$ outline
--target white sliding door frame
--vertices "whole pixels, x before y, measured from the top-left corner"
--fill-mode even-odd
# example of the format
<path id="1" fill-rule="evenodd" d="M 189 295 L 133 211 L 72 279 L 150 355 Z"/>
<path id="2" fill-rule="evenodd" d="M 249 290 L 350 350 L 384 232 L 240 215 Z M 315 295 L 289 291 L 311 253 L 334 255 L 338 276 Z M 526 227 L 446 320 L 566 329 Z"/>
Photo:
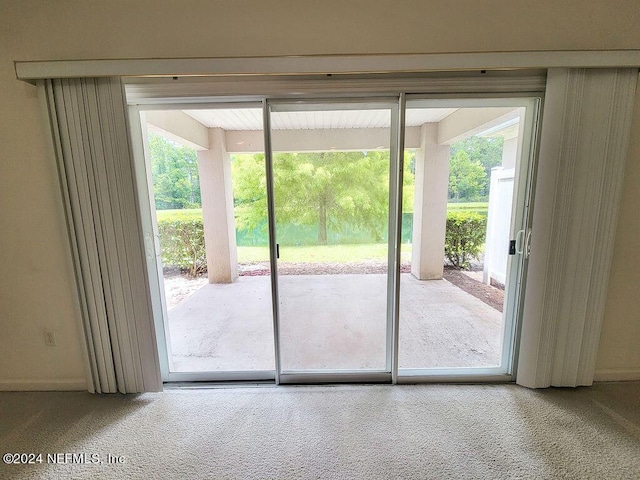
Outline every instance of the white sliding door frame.
<path id="1" fill-rule="evenodd" d="M 389 383 L 393 381 L 393 373 L 396 369 L 397 352 L 395 348 L 397 344 L 396 286 L 400 269 L 395 246 L 398 228 L 397 218 L 399 165 L 401 156 L 399 152 L 403 143 L 404 133 L 400 118 L 400 95 L 396 97 L 381 96 L 350 98 L 318 98 L 310 97 L 291 99 L 264 99 L 265 153 L 267 164 L 270 245 L 272 266 L 272 276 L 274 313 L 276 338 L 277 371 L 277 383 Z M 385 370 L 337 370 L 333 369 L 319 370 L 283 370 L 281 358 L 282 343 L 279 302 L 279 291 L 277 269 L 277 237 L 273 166 L 273 148 L 271 136 L 271 113 L 283 111 L 313 111 L 317 109 L 364 109 L 382 109 L 389 110 L 390 117 L 389 142 L 389 186 L 387 260 Z"/>
<path id="2" fill-rule="evenodd" d="M 404 137 L 404 93 L 400 92 L 393 98 L 392 125 L 396 134 L 392 134 L 390 149 L 391 155 L 389 222 L 389 273 L 387 293 L 387 371 L 301 371 L 283 372 L 281 367 L 280 348 L 280 328 L 275 233 L 271 141 L 269 105 L 296 103 L 303 110 L 306 105 L 342 102 L 374 102 L 387 101 L 390 97 L 383 81 L 377 94 L 371 81 L 363 82 L 356 78 L 352 83 L 345 79 L 340 87 L 336 87 L 332 97 L 326 89 L 322 95 L 286 93 L 295 85 L 295 81 L 273 96 L 261 94 L 260 90 L 245 98 L 223 83 L 226 95 L 210 96 L 216 91 L 206 84 L 207 95 L 198 94 L 192 97 L 171 96 L 150 98 L 133 107 L 139 110 L 206 108 L 223 108 L 229 105 L 251 105 L 258 100 L 262 100 L 267 171 L 270 209 L 269 223 L 276 366 L 276 373 L 262 372 L 257 378 L 248 372 L 174 373 L 162 376 L 168 381 L 184 381 L 207 380 L 213 381 L 274 379 L 276 383 L 323 383 L 362 382 L 407 383 L 443 381 L 513 381 L 515 341 L 518 333 L 519 300 L 521 296 L 525 261 L 519 258 L 518 265 L 512 270 L 517 280 L 511 283 L 513 301 L 508 305 L 510 318 L 506 327 L 508 340 L 502 348 L 502 364 L 500 368 L 446 368 L 406 372 L 398 377 L 399 301 L 399 248 L 395 248 L 400 236 L 401 200 L 400 193 Z M 507 76 L 507 92 L 499 93 L 501 80 L 494 80 L 493 88 L 487 88 L 486 78 L 479 78 L 480 83 L 476 87 L 481 93 L 473 93 L 472 82 L 466 81 L 462 92 L 456 93 L 456 79 L 423 83 L 422 90 L 414 83 L 405 83 L 397 78 L 390 81 L 393 86 L 412 87 L 414 93 L 406 97 L 431 102 L 434 107 L 457 102 L 465 105 L 486 106 L 526 106 L 525 132 L 535 138 L 535 123 L 543 96 L 540 78 L 533 75 L 520 80 L 520 86 L 529 87 L 513 92 L 513 77 Z M 531 197 L 532 171 L 535 154 L 535 140 L 520 154 L 523 171 L 519 176 L 518 204 L 523 203 L 524 196 Z M 347 90 L 357 92 L 353 97 L 336 97 L 346 82 L 352 85 Z M 268 80 L 252 83 L 265 91 L 273 91 Z M 529 214 L 524 209 L 512 224 L 522 225 Z M 133 103 L 141 101 L 139 87 L 133 97 Z M 436 94 L 430 93 L 434 88 L 449 92 Z"/>
<path id="3" fill-rule="evenodd" d="M 340 382 L 377 382 L 406 383 L 444 381 L 513 381 L 513 368 L 515 345 L 519 322 L 519 300 L 522 295 L 522 280 L 524 273 L 524 259 L 519 258 L 517 266 L 513 270 L 515 280 L 510 283 L 512 300 L 509 304 L 509 319 L 502 352 L 502 366 L 498 368 L 445 368 L 406 372 L 398 378 L 399 301 L 399 249 L 395 248 L 400 232 L 401 199 L 400 194 L 404 136 L 404 111 L 400 111 L 405 97 L 402 93 L 393 99 L 392 122 L 396 131 L 390 146 L 391 156 L 389 222 L 389 279 L 387 305 L 388 332 L 387 339 L 387 372 L 334 371 L 282 372 L 280 365 L 280 330 L 279 319 L 275 227 L 273 209 L 273 192 L 269 193 L 270 251 L 272 266 L 272 295 L 274 322 L 276 366 L 276 372 L 245 372 L 169 373 L 166 361 L 163 370 L 164 381 L 193 381 L 274 380 L 279 383 Z M 413 94 L 406 97 L 415 101 L 427 101 L 435 108 L 455 103 L 465 106 L 526 106 L 525 127 L 524 150 L 521 154 L 521 172 L 518 176 L 518 183 L 516 204 L 526 203 L 527 210 L 518 213 L 513 225 L 523 225 L 528 217 L 529 202 L 524 202 L 523 198 L 531 199 L 532 193 L 531 182 L 536 149 L 536 120 L 543 96 L 540 91 L 502 94 L 493 93 L 483 94 L 462 93 L 458 94 Z M 256 95 L 245 99 L 234 96 L 232 104 L 225 103 L 226 97 L 208 97 L 205 104 L 200 96 L 197 103 L 179 103 L 177 98 L 172 98 L 169 104 L 158 98 L 158 103 L 147 103 L 131 106 L 132 125 L 141 111 L 162 109 L 219 108 L 256 106 Z M 390 101 L 388 95 L 369 96 L 364 95 L 353 98 L 328 98 L 324 96 L 295 96 L 296 109 L 312 108 L 308 105 L 319 104 L 352 102 L 356 103 Z M 268 189 L 272 187 L 269 105 L 291 104 L 292 99 L 287 97 L 267 98 L 263 97 L 262 104 L 265 122 L 263 126 L 265 138 L 265 160 L 267 165 Z M 148 190 L 148 183 L 140 184 L 139 190 Z M 139 173 L 139 179 L 145 180 L 149 175 Z M 159 293 L 154 296 L 158 305 L 161 301 Z M 162 312 L 164 323 L 166 331 L 166 312 Z M 525 139 L 529 136 L 533 137 L 530 145 Z M 152 246 L 157 248 L 157 242 L 147 242 Z M 158 338 L 163 335 L 162 329 L 158 329 Z M 141 201 L 149 202 L 149 195 Z M 156 310 L 159 314 L 162 309 L 157 305 Z M 150 222 L 145 228 L 149 230 L 152 226 Z"/>
<path id="4" fill-rule="evenodd" d="M 150 166 L 148 163 L 147 134 L 145 118 L 146 111 L 167 110 L 225 108 L 262 108 L 256 101 L 228 103 L 220 101 L 215 103 L 193 104 L 182 104 L 129 106 L 129 112 L 136 178 L 138 189 L 138 201 L 140 205 L 142 227 L 145 243 L 148 279 L 150 287 L 155 330 L 158 340 L 161 375 L 163 382 L 199 382 L 204 381 L 217 382 L 240 381 L 272 381 L 277 379 L 277 370 L 204 371 L 182 372 L 173 371 L 169 323 L 169 318 L 166 305 L 161 255 L 161 248 L 153 203 L 154 197 Z M 276 348 L 276 367 L 278 354 Z M 271 278 L 273 284 L 273 272 Z"/>
<path id="5" fill-rule="evenodd" d="M 146 166 L 145 159 L 148 153 L 146 125 L 144 119 L 144 113 L 137 106 L 130 106 L 129 111 L 129 118 L 134 159 L 134 165 L 141 216 L 141 225 L 145 246 L 145 256 L 147 263 L 147 276 L 150 288 L 152 311 L 154 319 L 162 319 L 161 323 L 155 320 L 154 324 L 158 346 L 160 368 L 163 382 L 169 380 L 168 374 L 171 370 L 171 348 L 168 328 L 166 302 L 164 289 L 161 283 L 162 265 L 160 258 L 160 249 L 156 219 L 151 208 L 153 202 L 150 171 Z"/>
<path id="6" fill-rule="evenodd" d="M 522 135 L 518 142 L 519 146 L 512 203 L 509 239 L 516 239 L 519 231 L 523 240 L 529 236 L 536 165 L 540 124 L 539 119 L 544 97 L 541 93 L 532 93 L 517 95 L 499 95 L 495 94 L 483 95 L 407 95 L 406 102 L 408 108 L 488 108 L 505 107 L 524 108 Z M 449 381 L 453 379 L 476 381 L 480 379 L 499 381 L 514 381 L 517 344 L 522 318 L 522 304 L 528 260 L 528 253 L 524 246 L 514 255 L 509 255 L 508 260 L 507 276 L 501 345 L 500 366 L 496 367 L 422 368 L 401 368 L 398 372 L 398 382 L 403 383 Z"/>

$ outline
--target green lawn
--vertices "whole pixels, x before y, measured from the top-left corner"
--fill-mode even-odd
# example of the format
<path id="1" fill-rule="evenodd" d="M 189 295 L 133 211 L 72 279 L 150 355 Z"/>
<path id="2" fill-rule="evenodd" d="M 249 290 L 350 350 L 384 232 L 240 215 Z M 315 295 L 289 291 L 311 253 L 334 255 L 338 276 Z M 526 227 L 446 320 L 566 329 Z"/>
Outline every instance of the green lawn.
<path id="1" fill-rule="evenodd" d="M 461 211 L 472 212 L 486 216 L 488 211 L 488 202 L 469 202 L 465 203 L 447 203 L 447 212 L 456 211 Z"/>
<path id="2" fill-rule="evenodd" d="M 280 260 L 284 262 L 342 263 L 363 261 L 368 260 L 387 261 L 387 244 L 350 244 L 348 245 L 306 246 L 280 246 Z M 238 246 L 238 263 L 265 262 L 269 260 L 269 247 Z M 402 249 L 403 259 L 411 257 L 411 245 L 403 244 Z"/>
<path id="3" fill-rule="evenodd" d="M 173 220 L 183 220 L 202 219 L 202 208 L 195 208 L 193 209 L 183 209 L 161 210 L 156 210 L 156 218 L 159 220 L 164 220 L 168 219 Z"/>

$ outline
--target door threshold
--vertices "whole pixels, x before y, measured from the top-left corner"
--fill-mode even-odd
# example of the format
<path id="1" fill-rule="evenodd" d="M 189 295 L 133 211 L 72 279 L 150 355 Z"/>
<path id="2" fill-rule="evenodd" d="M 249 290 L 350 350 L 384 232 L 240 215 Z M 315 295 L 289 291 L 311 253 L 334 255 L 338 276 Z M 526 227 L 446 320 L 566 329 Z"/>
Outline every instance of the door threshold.
<path id="1" fill-rule="evenodd" d="M 165 382 L 163 385 L 164 390 L 186 390 L 209 389 L 247 388 L 262 387 L 273 387 L 277 386 L 273 380 L 257 381 L 245 381 L 241 380 L 237 381 L 212 381 L 208 380 L 206 381 L 176 382 Z"/>

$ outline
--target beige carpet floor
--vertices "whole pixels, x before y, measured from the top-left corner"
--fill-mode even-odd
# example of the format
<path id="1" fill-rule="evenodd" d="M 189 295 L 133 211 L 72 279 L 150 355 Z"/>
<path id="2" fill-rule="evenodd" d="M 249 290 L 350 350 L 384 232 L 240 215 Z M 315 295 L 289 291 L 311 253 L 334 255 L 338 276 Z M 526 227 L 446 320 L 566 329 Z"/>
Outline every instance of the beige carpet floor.
<path id="1" fill-rule="evenodd" d="M 94 396 L 84 393 L 0 393 L 0 453 L 43 453 L 43 463 L 28 465 L 0 465 L 0 478 L 187 479 L 191 478 L 234 479 L 287 479 L 291 478 L 346 479 L 507 478 L 640 479 L 640 383 L 597 384 L 590 388 L 534 391 L 512 385 L 421 385 L 407 386 L 371 385 L 214 388 L 167 390 L 160 394 Z M 46 454 L 84 453 L 87 460 L 101 460 L 102 464 L 51 464 Z M 123 457 L 123 463 L 107 464 L 108 455 Z"/>

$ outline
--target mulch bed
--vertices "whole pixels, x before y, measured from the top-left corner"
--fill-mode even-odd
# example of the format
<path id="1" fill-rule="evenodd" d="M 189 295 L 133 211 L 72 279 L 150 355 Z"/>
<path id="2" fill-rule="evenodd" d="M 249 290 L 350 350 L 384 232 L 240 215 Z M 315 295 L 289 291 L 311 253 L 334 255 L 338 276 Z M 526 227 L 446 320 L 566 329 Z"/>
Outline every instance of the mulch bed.
<path id="1" fill-rule="evenodd" d="M 278 273 L 281 275 L 322 275 L 345 274 L 382 274 L 387 273 L 387 267 L 384 263 L 372 261 L 366 262 L 339 263 L 278 263 Z M 239 274 L 242 276 L 254 276 L 269 275 L 271 270 L 265 265 L 254 265 L 250 266 L 243 266 Z M 401 273 L 406 273 L 410 272 L 410 264 L 403 264 L 401 268 Z"/>
<path id="2" fill-rule="evenodd" d="M 372 261 L 370 262 L 336 263 L 279 263 L 278 268 L 279 275 L 320 275 L 343 274 L 382 274 L 387 273 L 387 267 L 385 263 Z M 445 279 L 462 290 L 501 312 L 503 311 L 504 291 L 499 287 L 487 285 L 472 278 L 461 271 L 450 267 L 445 267 L 444 274 Z M 243 276 L 261 276 L 271 274 L 267 264 L 254 264 L 252 265 L 243 265 L 239 274 Z M 401 264 L 401 273 L 410 273 L 410 262 Z"/>
<path id="3" fill-rule="evenodd" d="M 504 289 L 495 286 L 487 285 L 471 278 L 461 271 L 450 267 L 445 267 L 444 272 L 444 278 L 448 281 L 467 293 L 477 298 L 497 310 L 503 312 L 504 293 Z"/>

